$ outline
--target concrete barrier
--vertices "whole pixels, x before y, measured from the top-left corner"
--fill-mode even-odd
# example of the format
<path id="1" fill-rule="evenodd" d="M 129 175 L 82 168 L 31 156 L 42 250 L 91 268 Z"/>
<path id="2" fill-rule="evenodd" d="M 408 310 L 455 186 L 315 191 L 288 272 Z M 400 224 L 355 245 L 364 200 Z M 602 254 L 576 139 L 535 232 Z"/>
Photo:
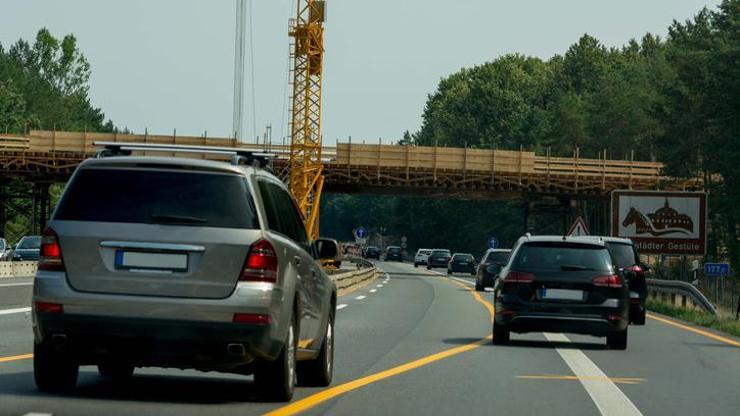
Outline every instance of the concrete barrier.
<path id="1" fill-rule="evenodd" d="M 0 278 L 26 277 L 30 277 L 35 275 L 37 267 L 37 262 L 33 261 L 4 261 L 0 263 Z"/>

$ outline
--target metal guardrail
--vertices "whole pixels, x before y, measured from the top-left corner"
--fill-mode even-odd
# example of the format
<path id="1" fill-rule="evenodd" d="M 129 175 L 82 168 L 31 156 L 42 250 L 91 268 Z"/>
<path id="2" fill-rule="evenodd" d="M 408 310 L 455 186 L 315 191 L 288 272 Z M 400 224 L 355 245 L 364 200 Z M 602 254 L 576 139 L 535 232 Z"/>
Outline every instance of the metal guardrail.
<path id="1" fill-rule="evenodd" d="M 37 262 L 33 261 L 2 261 L 0 264 L 0 278 L 27 277 L 34 276 L 36 272 Z"/>
<path id="2" fill-rule="evenodd" d="M 701 291 L 691 284 L 683 281 L 673 280 L 647 279 L 648 291 L 655 299 L 660 294 L 661 300 L 665 301 L 665 295 L 670 296 L 670 301 L 673 305 L 677 305 L 677 300 L 676 296 L 680 296 L 680 306 L 687 307 L 687 300 L 691 300 L 692 303 L 706 312 L 714 315 L 717 314 L 717 309 L 704 295 Z"/>

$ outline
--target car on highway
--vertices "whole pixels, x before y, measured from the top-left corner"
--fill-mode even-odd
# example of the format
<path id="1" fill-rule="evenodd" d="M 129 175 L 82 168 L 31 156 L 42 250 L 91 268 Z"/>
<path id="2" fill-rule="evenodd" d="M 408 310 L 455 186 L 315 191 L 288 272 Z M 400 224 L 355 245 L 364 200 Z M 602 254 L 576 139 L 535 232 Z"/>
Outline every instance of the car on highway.
<path id="1" fill-rule="evenodd" d="M 368 246 L 365 251 L 364 254 L 364 258 L 369 259 L 373 259 L 380 260 L 381 256 L 381 252 L 379 248 L 375 246 Z"/>
<path id="2" fill-rule="evenodd" d="M 21 238 L 20 240 L 13 250 L 12 255 L 12 261 L 36 261 L 39 259 L 41 236 L 33 235 L 28 235 Z"/>
<path id="3" fill-rule="evenodd" d="M 10 246 L 7 242 L 5 238 L 0 238 L 0 261 L 6 261 L 11 260 L 12 252 L 12 250 Z"/>
<path id="4" fill-rule="evenodd" d="M 627 340 L 629 313 L 629 291 L 626 283 L 634 272 L 629 270 L 618 270 L 604 241 L 586 237 L 540 236 L 524 236 L 517 244 L 510 261 L 501 272 L 494 288 L 495 316 L 493 326 L 493 344 L 504 344 L 509 342 L 511 332 L 521 333 L 532 332 L 559 332 L 583 334 L 605 337 L 607 345 L 613 349 L 623 350 L 627 348 Z"/>
<path id="5" fill-rule="evenodd" d="M 418 249 L 415 255 L 414 260 L 414 267 L 417 267 L 421 265 L 427 265 L 428 258 L 432 251 L 431 249 Z"/>
<path id="6" fill-rule="evenodd" d="M 597 237 L 603 240 L 611 254 L 616 266 L 620 270 L 629 270 L 631 278 L 627 283 L 630 291 L 630 323 L 637 325 L 645 325 L 646 319 L 646 310 L 647 288 L 646 274 L 651 271 L 651 266 L 641 262 L 639 254 L 635 246 L 631 240 L 626 238 L 608 237 Z"/>
<path id="7" fill-rule="evenodd" d="M 401 247 L 397 246 L 388 246 L 386 249 L 385 257 L 385 261 L 395 261 L 402 262 L 403 260 L 403 251 Z"/>
<path id="8" fill-rule="evenodd" d="M 148 366 L 252 374 L 259 392 L 270 400 L 284 401 L 292 398 L 295 384 L 325 386 L 332 383 L 336 286 L 319 265 L 319 260 L 334 258 L 338 249 L 334 240 L 309 241 L 300 211 L 285 185 L 264 166 L 266 162 L 244 151 L 232 156 L 232 163 L 207 160 L 166 157 L 127 156 L 112 144 L 99 157 L 83 161 L 74 172 L 40 241 L 41 254 L 33 288 L 34 374 L 37 387 L 43 391 L 64 392 L 75 387 L 80 365 L 96 365 L 101 376 L 116 382 L 130 378 L 137 367 Z M 162 147 L 175 153 L 180 147 Z"/>
<path id="9" fill-rule="evenodd" d="M 433 249 L 428 259 L 427 264 L 427 269 L 430 270 L 434 268 L 447 268 L 451 257 L 451 252 L 447 249 Z"/>
<path id="10" fill-rule="evenodd" d="M 466 273 L 471 275 L 475 275 L 476 271 L 476 266 L 475 259 L 473 255 L 469 253 L 454 253 L 450 259 L 448 263 L 447 272 L 448 275 L 455 273 Z"/>
<path id="11" fill-rule="evenodd" d="M 508 262 L 511 251 L 510 249 L 488 249 L 484 254 L 476 269 L 476 274 L 475 289 L 478 291 L 482 291 L 489 287 L 493 287 L 495 283 L 496 278 L 501 270 Z"/>

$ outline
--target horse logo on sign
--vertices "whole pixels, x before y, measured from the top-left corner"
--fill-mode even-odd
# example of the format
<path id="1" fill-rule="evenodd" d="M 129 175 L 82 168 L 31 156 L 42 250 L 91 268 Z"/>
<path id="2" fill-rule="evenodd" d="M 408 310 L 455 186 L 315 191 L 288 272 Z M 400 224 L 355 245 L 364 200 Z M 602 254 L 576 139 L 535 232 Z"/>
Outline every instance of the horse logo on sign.
<path id="1" fill-rule="evenodd" d="M 667 199 L 664 206 L 653 213 L 646 216 L 634 207 L 630 207 L 630 209 L 622 224 L 623 228 L 634 224 L 636 234 L 649 234 L 653 236 L 660 236 L 675 233 L 680 233 L 690 235 L 694 230 L 694 224 L 692 218 L 687 215 L 678 213 L 675 209 L 671 208 Z"/>

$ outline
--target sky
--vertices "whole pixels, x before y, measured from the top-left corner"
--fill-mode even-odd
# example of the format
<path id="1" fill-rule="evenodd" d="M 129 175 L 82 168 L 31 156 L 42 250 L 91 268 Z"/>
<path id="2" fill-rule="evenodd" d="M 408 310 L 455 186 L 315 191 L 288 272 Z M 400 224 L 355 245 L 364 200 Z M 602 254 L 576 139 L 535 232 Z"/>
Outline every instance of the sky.
<path id="1" fill-rule="evenodd" d="M 399 139 L 405 131 L 418 132 L 427 95 L 434 92 L 440 79 L 466 67 L 482 64 L 510 52 L 547 58 L 564 52 L 586 32 L 609 46 L 620 46 L 649 32 L 664 36 L 673 20 L 685 21 L 705 6 L 714 8 L 721 0 L 444 0 L 328 0 L 326 25 L 323 124 L 324 144 L 351 140 L 390 143 Z M 236 0 L 0 0 L 0 42 L 6 46 L 21 38 L 32 39 L 40 27 L 47 27 L 57 38 L 69 33 L 76 35 L 80 48 L 91 64 L 90 94 L 93 105 L 100 107 L 116 126 L 142 132 L 169 134 L 176 128 L 179 135 L 231 136 Z M 246 136 L 262 135 L 267 124 L 271 124 L 274 142 L 287 135 L 288 20 L 295 12 L 294 0 L 251 0 L 251 29 L 253 50 L 247 52 L 245 124 Z M 254 65 L 254 84 L 249 72 Z"/>

